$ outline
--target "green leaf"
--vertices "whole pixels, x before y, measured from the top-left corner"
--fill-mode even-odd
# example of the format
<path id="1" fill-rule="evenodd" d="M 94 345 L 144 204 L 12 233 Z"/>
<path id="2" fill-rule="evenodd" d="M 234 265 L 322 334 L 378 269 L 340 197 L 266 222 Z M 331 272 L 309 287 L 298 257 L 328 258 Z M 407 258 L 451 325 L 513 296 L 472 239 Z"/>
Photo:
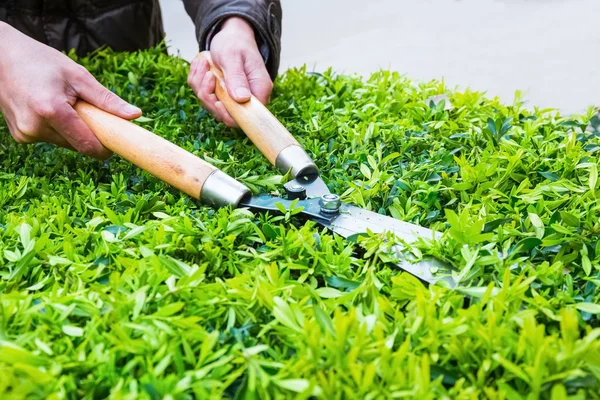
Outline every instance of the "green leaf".
<path id="1" fill-rule="evenodd" d="M 272 240 L 276 240 L 279 235 L 279 229 L 274 227 L 267 223 L 263 225 L 262 229 L 266 237 Z"/>
<path id="2" fill-rule="evenodd" d="M 556 174 L 551 172 L 542 171 L 538 171 L 539 174 L 545 178 L 551 181 L 551 182 L 555 182 L 559 180 L 560 178 L 561 177 Z"/>
<path id="3" fill-rule="evenodd" d="M 590 174 L 588 184 L 590 190 L 595 191 L 595 190 L 597 186 L 598 176 L 598 171 L 597 166 L 598 165 L 594 164 L 590 167 Z"/>
<path id="4" fill-rule="evenodd" d="M 151 316 L 155 317 L 168 317 L 173 315 L 179 312 L 184 307 L 185 303 L 181 302 L 177 302 L 175 303 L 171 303 L 159 308 L 160 309 Z"/>
<path id="5" fill-rule="evenodd" d="M 161 264 L 165 266 L 171 273 L 178 277 L 182 277 L 190 274 L 191 268 L 186 264 L 181 261 L 169 256 L 160 255 L 158 258 Z"/>
<path id="6" fill-rule="evenodd" d="M 32 228 L 29 224 L 24 223 L 20 225 L 19 232 L 20 240 L 22 245 L 24 249 L 28 249 L 30 246 L 31 239 L 30 236 Z M 25 250 L 27 251 L 31 250 L 29 248 L 29 250 Z"/>
<path id="7" fill-rule="evenodd" d="M 582 255 L 582 268 L 584 269 L 585 273 L 586 276 L 590 276 L 592 269 L 592 265 L 590 260 L 588 256 L 586 255 Z"/>
<path id="8" fill-rule="evenodd" d="M 0 340 L 0 362 L 6 363 L 10 365 L 19 364 L 23 364 L 41 366 L 48 364 L 48 360 L 44 357 L 35 355 L 23 348 L 11 342 L 4 340 Z"/>
<path id="9" fill-rule="evenodd" d="M 298 332 L 302 332 L 302 328 L 299 324 L 295 317 L 293 312 L 290 307 L 285 301 L 278 297 L 274 297 L 273 299 L 276 305 L 273 310 L 273 313 L 276 319 L 284 325 L 293 330 Z"/>
<path id="10" fill-rule="evenodd" d="M 72 261 L 63 257 L 53 256 L 48 256 L 48 260 L 51 266 L 62 265 L 68 265 L 72 264 Z"/>
<path id="11" fill-rule="evenodd" d="M 495 122 L 492 118 L 488 118 L 487 121 L 487 125 L 490 132 L 494 135 L 498 134 L 497 133 Z"/>
<path id="12" fill-rule="evenodd" d="M 335 288 L 340 289 L 346 289 L 353 290 L 357 288 L 361 285 L 361 282 L 347 279 L 342 277 L 336 276 L 330 276 L 325 278 L 328 285 Z"/>
<path id="13" fill-rule="evenodd" d="M 310 381 L 303 379 L 287 379 L 283 380 L 275 380 L 274 382 L 280 387 L 297 393 L 301 393 L 305 391 L 310 388 Z"/>
<path id="14" fill-rule="evenodd" d="M 138 86 L 139 84 L 139 82 L 136 76 L 132 71 L 128 72 L 128 79 L 131 84 L 135 86 Z"/>
<path id="15" fill-rule="evenodd" d="M 145 305 L 146 301 L 146 292 L 148 288 L 147 287 L 143 287 L 136 293 L 135 298 L 135 305 L 133 310 L 132 319 L 134 320 L 138 318 Z"/>
<path id="16" fill-rule="evenodd" d="M 282 203 L 278 202 L 277 201 L 274 205 L 280 212 L 284 214 L 287 213 L 288 210 L 286 208 Z"/>
<path id="17" fill-rule="evenodd" d="M 321 308 L 318 304 L 314 304 L 313 307 L 314 314 L 317 321 L 322 330 L 328 332 L 330 335 L 335 336 L 335 329 L 332 321 L 329 315 L 324 311 Z"/>
<path id="18" fill-rule="evenodd" d="M 528 252 L 534 248 L 542 244 L 542 240 L 538 238 L 525 238 L 518 242 L 514 247 L 514 252 Z"/>
<path id="19" fill-rule="evenodd" d="M 512 222 L 512 219 L 508 218 L 501 218 L 485 223 L 483 228 L 482 233 L 487 233 L 492 232 L 497 228 L 502 225 Z"/>
<path id="20" fill-rule="evenodd" d="M 568 225 L 574 227 L 578 227 L 580 226 L 580 222 L 579 218 L 572 214 L 568 212 L 564 211 L 560 211 L 560 215 L 561 217 L 563 222 Z"/>
<path id="21" fill-rule="evenodd" d="M 23 255 L 17 262 L 14 268 L 8 278 L 10 280 L 17 280 L 21 278 L 28 270 L 31 265 L 31 263 L 34 258 L 35 254 L 33 251 L 29 251 L 29 252 Z"/>
<path id="22" fill-rule="evenodd" d="M 324 288 L 320 288 L 316 289 L 316 293 L 322 298 L 336 298 L 341 297 L 344 293 L 340 291 L 337 289 L 329 287 L 322 287 Z"/>
<path id="23" fill-rule="evenodd" d="M 150 122 L 155 120 L 153 118 L 149 118 L 144 116 L 141 116 L 134 120 L 140 123 L 145 123 Z"/>
<path id="24" fill-rule="evenodd" d="M 541 239 L 544 237 L 545 229 L 544 223 L 538 215 L 534 213 L 529 213 L 529 218 L 534 228 L 536 233 L 536 238 Z"/>
<path id="25" fill-rule="evenodd" d="M 587 303 L 578 303 L 577 302 L 576 307 L 578 310 L 592 314 L 600 314 L 600 304 L 590 303 L 585 302 Z"/>
<path id="26" fill-rule="evenodd" d="M 362 238 L 367 238 L 370 236 L 366 233 L 358 233 L 351 235 L 346 238 L 347 241 L 350 242 L 354 243 L 358 243 L 359 239 Z"/>
<path id="27" fill-rule="evenodd" d="M 361 164 L 360 169 L 361 173 L 368 179 L 371 179 L 372 176 L 371 171 L 366 164 Z"/>
<path id="28" fill-rule="evenodd" d="M 162 212 L 152 212 L 152 215 L 159 219 L 166 219 L 171 217 L 169 215 Z"/>
<path id="29" fill-rule="evenodd" d="M 62 330 L 66 335 L 76 337 L 81 337 L 84 335 L 84 331 L 82 328 L 74 326 L 68 325 L 62 325 Z"/>
<path id="30" fill-rule="evenodd" d="M 123 240 L 131 239 L 142 233 L 148 229 L 148 227 L 146 226 L 138 226 L 128 231 L 126 235 L 123 238 Z"/>

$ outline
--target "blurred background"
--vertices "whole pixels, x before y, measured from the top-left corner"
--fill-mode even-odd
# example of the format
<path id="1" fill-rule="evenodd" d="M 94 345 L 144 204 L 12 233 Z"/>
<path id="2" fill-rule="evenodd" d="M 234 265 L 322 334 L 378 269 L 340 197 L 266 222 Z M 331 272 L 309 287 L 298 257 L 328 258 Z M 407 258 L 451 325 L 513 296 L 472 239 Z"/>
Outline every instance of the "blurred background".
<path id="1" fill-rule="evenodd" d="M 469 88 L 487 92 L 489 96 L 500 96 L 504 102 L 512 102 L 516 90 L 522 90 L 529 106 L 558 108 L 564 113 L 584 112 L 589 105 L 600 106 L 600 34 L 597 27 L 600 17 L 600 0 L 281 0 L 283 10 L 281 74 L 289 67 L 307 65 L 308 70 L 321 71 L 331 66 L 337 72 L 366 76 L 380 69 L 395 70 L 414 80 L 444 79 L 448 87 Z M 193 25 L 180 0 L 161 0 L 167 39 L 172 54 L 180 53 L 181 57 L 191 60 L 198 51 Z"/>

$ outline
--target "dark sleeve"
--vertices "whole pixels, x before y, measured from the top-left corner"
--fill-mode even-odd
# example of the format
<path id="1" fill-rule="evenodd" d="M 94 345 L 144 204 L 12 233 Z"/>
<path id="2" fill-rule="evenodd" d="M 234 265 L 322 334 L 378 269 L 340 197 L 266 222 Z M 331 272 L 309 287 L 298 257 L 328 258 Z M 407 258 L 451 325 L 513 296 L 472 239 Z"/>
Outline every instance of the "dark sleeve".
<path id="1" fill-rule="evenodd" d="M 279 68 L 281 47 L 281 28 L 282 12 L 280 0 L 183 0 L 187 12 L 195 23 L 196 29 L 196 34 L 199 44 L 200 51 L 209 50 L 210 46 L 210 40 L 220 27 L 221 23 L 226 17 L 237 16 L 245 19 L 253 26 L 258 46 L 262 55 L 271 78 L 275 79 Z"/>

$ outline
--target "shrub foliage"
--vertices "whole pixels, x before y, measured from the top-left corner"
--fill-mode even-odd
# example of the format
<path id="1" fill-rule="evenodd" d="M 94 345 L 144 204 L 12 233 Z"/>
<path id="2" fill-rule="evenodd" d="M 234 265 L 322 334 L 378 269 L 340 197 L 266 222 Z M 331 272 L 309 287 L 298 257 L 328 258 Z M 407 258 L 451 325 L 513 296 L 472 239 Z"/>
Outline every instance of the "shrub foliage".
<path id="1" fill-rule="evenodd" d="M 347 202 L 443 232 L 440 241 L 417 243 L 411 252 L 439 257 L 454 266 L 464 286 L 459 292 L 424 285 L 395 267 L 384 239 L 372 236 L 349 242 L 293 215 L 255 215 L 245 209 L 210 210 L 116 156 L 103 163 L 45 144 L 15 145 L 5 125 L 0 123 L 0 398 L 113 398 L 117 399 L 266 398 L 498 398 L 597 398 L 600 385 L 600 242 L 598 160 L 600 141 L 594 114 L 565 117 L 553 110 L 526 109 L 518 97 L 508 105 L 477 92 L 448 90 L 442 82 L 415 83 L 395 72 L 381 71 L 367 79 L 294 69 L 278 77 L 270 109 L 299 140 L 321 168 L 324 179 Z M 223 127 L 201 108 L 185 81 L 189 65 L 159 49 L 130 54 L 99 53 L 80 61 L 105 85 L 146 112 L 140 124 L 214 164 L 256 191 L 280 191 L 282 178 L 241 132 Z M 436 104 L 428 98 L 445 93 L 448 99 Z"/>

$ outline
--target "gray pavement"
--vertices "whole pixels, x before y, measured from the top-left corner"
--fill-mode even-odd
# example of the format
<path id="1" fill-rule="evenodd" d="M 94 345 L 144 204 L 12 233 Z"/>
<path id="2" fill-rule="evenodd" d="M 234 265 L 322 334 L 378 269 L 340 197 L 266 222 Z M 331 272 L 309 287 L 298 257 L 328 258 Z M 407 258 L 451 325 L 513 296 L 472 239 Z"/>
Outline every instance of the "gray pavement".
<path id="1" fill-rule="evenodd" d="M 289 67 L 306 64 L 309 70 L 321 71 L 331 66 L 340 73 L 357 73 L 365 77 L 381 68 L 397 71 L 415 80 L 444 79 L 448 87 L 469 88 L 487 92 L 489 96 L 499 96 L 506 102 L 512 102 L 516 90 L 521 90 L 530 106 L 559 108 L 564 113 L 583 112 L 589 105 L 600 105 L 600 31 L 597 24 L 600 19 L 600 0 L 283 0 L 282 59 L 280 73 Z M 185 59 L 191 59 L 197 52 L 193 25 L 186 13 L 180 0 L 161 0 L 167 37 L 173 53 L 178 52 Z"/>

